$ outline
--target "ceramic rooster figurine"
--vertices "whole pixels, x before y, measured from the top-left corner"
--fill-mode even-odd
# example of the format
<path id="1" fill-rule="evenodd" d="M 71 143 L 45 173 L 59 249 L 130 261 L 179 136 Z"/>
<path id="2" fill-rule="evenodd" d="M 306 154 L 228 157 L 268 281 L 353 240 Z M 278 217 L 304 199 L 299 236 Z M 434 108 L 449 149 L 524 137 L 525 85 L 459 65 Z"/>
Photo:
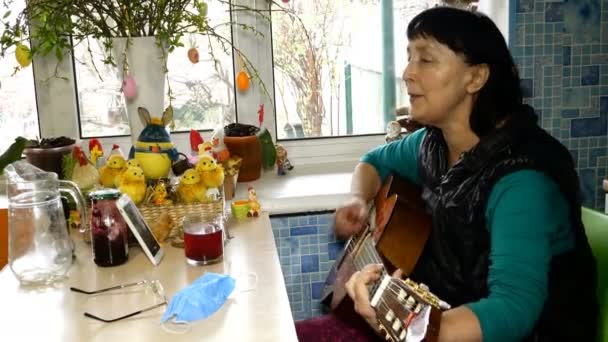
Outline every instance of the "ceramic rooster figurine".
<path id="1" fill-rule="evenodd" d="M 73 151 L 73 158 L 77 161 L 74 165 L 71 175 L 71 180 L 77 184 L 80 190 L 84 191 L 92 188 L 99 183 L 100 177 L 99 171 L 97 170 L 95 166 L 88 161 L 84 153 L 80 147 L 76 146 Z"/>
<path id="2" fill-rule="evenodd" d="M 119 189 L 123 194 L 127 194 L 133 201 L 136 205 L 142 203 L 145 197 L 146 192 L 146 188 L 147 188 L 143 170 L 141 168 L 133 166 L 128 168 L 122 176 L 120 184 Z"/>
<path id="3" fill-rule="evenodd" d="M 97 166 L 97 165 L 99 158 L 103 157 L 104 155 L 103 149 L 101 144 L 99 140 L 95 138 L 89 141 L 89 149 L 90 159 L 93 164 L 93 165 Z"/>
<path id="4" fill-rule="evenodd" d="M 248 217 L 258 217 L 261 206 L 258 200 L 257 199 L 257 194 L 255 190 L 252 186 L 248 186 L 248 194 L 249 210 L 247 214 Z"/>

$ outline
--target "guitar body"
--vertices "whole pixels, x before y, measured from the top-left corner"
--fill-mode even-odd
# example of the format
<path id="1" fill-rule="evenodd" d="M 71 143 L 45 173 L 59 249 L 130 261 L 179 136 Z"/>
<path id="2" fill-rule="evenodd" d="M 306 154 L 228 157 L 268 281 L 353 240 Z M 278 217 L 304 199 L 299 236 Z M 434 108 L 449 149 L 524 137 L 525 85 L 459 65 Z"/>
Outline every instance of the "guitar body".
<path id="1" fill-rule="evenodd" d="M 376 250 L 384 262 L 385 266 L 390 273 L 397 269 L 402 269 L 405 275 L 410 275 L 418 259 L 421 254 L 431 229 L 432 223 L 430 215 L 425 211 L 423 202 L 420 196 L 420 192 L 415 185 L 393 176 L 389 176 L 380 190 L 374 201 L 375 211 L 375 228 L 371 234 L 376 244 Z M 325 298 L 331 296 L 331 309 L 335 310 L 346 295 L 345 284 L 357 270 L 354 260 L 361 247 L 361 243 L 369 233 L 362 232 L 349 240 L 341 257 L 336 261 L 335 268 L 330 276 L 333 293 L 326 291 Z"/>
<path id="2" fill-rule="evenodd" d="M 397 177 L 389 176 L 383 187 L 376 198 L 376 226 L 373 232 L 373 238 L 376 243 L 376 248 L 381 257 L 385 260 L 385 264 L 391 272 L 395 269 L 402 269 L 405 276 L 410 276 L 422 252 L 432 228 L 432 220 L 430 215 L 426 212 L 424 203 L 421 198 L 420 190 L 416 186 Z"/>
<path id="3" fill-rule="evenodd" d="M 331 286 L 331 290 L 327 291 L 322 302 L 327 303 L 333 312 L 341 317 L 353 317 L 354 311 L 353 303 L 347 295 L 345 284 L 353 274 L 367 264 L 370 242 L 373 242 L 373 250 L 381 260 L 390 275 L 395 269 L 401 269 L 405 276 L 410 276 L 424 248 L 432 227 L 432 221 L 430 215 L 425 211 L 425 207 L 420 195 L 420 190 L 414 185 L 396 177 L 390 175 L 376 197 L 374 203 L 375 209 L 374 228 L 359 233 L 351 238 L 348 242 L 341 257 L 336 262 L 326 282 Z M 431 307 L 426 337 L 425 341 L 434 341 L 437 337 L 441 312 L 437 307 Z M 401 312 L 406 315 L 405 309 L 399 307 L 402 303 L 396 300 L 390 304 L 392 312 Z M 386 331 L 386 339 L 401 340 L 392 332 Z M 411 287 L 403 286 L 407 293 L 414 293 Z M 415 295 L 419 302 L 426 302 L 423 297 Z"/>

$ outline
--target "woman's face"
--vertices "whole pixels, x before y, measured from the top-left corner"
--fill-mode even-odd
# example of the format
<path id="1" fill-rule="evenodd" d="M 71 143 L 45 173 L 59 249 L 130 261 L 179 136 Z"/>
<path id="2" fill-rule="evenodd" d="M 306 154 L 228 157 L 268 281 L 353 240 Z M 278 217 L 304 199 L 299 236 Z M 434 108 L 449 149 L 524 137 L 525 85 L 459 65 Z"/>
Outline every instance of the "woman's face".
<path id="1" fill-rule="evenodd" d="M 408 94 L 410 98 L 410 114 L 413 119 L 421 123 L 441 126 L 456 116 L 469 116 L 472 109 L 472 99 L 469 99 L 467 88 L 472 78 L 471 67 L 466 64 L 462 56 L 457 54 L 448 47 L 431 38 L 419 38 L 409 42 L 408 49 L 408 64 L 405 69 L 402 77 L 406 84 Z"/>

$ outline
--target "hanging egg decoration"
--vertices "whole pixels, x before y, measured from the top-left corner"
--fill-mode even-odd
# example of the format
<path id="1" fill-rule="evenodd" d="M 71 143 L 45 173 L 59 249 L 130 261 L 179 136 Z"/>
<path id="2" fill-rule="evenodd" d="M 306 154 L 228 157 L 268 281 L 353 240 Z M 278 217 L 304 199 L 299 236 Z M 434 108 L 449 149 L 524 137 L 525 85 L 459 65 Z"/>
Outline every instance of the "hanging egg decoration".
<path id="1" fill-rule="evenodd" d="M 193 47 L 189 49 L 187 53 L 188 59 L 189 59 L 191 63 L 196 64 L 199 62 L 199 53 L 197 49 L 198 48 Z"/>
<path id="2" fill-rule="evenodd" d="M 22 44 L 18 44 L 16 47 L 15 53 L 15 57 L 18 63 L 22 68 L 26 68 L 30 65 L 32 61 L 31 52 L 28 46 Z"/>
<path id="3" fill-rule="evenodd" d="M 236 83 L 237 89 L 241 92 L 246 92 L 250 87 L 250 79 L 249 75 L 246 71 L 242 70 L 237 74 Z"/>
<path id="4" fill-rule="evenodd" d="M 122 91 L 124 95 L 127 100 L 133 100 L 137 95 L 137 85 L 134 77 L 129 73 L 123 80 L 122 87 Z"/>

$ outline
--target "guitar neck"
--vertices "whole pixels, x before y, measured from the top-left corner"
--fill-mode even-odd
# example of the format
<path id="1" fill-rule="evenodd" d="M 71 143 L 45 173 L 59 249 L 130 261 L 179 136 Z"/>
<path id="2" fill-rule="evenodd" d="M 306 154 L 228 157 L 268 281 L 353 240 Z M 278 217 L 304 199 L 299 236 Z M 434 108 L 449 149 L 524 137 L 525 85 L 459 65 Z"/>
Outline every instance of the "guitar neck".
<path id="1" fill-rule="evenodd" d="M 370 264 L 383 264 L 383 262 L 375 248 L 375 244 L 371 234 L 367 233 L 359 242 L 354 253 L 354 257 L 353 262 L 357 271 L 361 271 L 364 267 Z M 375 283 L 371 284 L 367 287 L 370 291 L 370 296 L 374 295 L 380 285 L 380 281 Z M 381 279 L 388 275 L 384 267 L 381 272 Z"/>

